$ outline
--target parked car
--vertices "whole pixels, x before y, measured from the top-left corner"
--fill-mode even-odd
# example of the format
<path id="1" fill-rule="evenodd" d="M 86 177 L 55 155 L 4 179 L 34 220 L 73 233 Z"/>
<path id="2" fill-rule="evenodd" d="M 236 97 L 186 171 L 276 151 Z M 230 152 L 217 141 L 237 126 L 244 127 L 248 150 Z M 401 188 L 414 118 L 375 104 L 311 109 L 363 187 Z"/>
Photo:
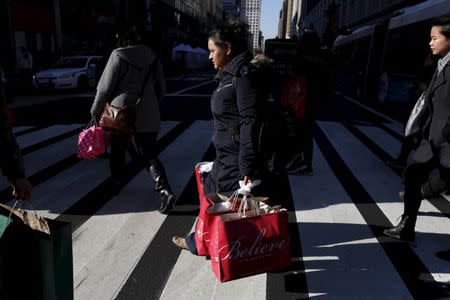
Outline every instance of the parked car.
<path id="1" fill-rule="evenodd" d="M 101 69 L 104 64 L 102 56 L 73 56 L 71 57 L 65 57 L 61 59 L 54 65 L 49 68 L 36 73 L 33 77 L 33 86 L 36 88 L 46 88 L 65 89 L 78 88 L 83 89 L 96 86 L 98 75 L 102 70 Z"/>

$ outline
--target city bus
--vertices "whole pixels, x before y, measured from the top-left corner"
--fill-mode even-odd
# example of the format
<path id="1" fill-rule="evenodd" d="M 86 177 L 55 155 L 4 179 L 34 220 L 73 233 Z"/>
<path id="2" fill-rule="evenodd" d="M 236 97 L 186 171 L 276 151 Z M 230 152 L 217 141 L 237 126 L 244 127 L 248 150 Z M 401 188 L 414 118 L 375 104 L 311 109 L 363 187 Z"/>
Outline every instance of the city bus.
<path id="1" fill-rule="evenodd" d="M 390 115 L 399 119 L 406 119 L 420 92 L 419 87 L 419 82 L 428 82 L 434 70 L 433 59 L 428 45 L 431 25 L 433 18 L 450 16 L 450 0 L 428 0 L 413 6 L 407 7 L 393 13 L 391 17 L 379 23 L 359 28 L 348 35 L 339 36 L 333 46 L 333 51 L 336 67 L 337 88 L 345 94 L 356 98 L 360 101 L 380 108 Z"/>

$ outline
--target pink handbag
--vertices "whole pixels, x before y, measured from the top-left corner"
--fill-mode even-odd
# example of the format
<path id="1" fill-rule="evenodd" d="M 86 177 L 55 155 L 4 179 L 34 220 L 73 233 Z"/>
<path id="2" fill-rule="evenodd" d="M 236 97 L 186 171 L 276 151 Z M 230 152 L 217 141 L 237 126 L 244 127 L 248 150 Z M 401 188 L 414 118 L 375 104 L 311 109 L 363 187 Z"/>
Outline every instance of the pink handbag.
<path id="1" fill-rule="evenodd" d="M 92 120 L 88 125 L 93 125 L 86 129 L 85 129 L 79 134 L 77 148 L 77 156 L 82 159 L 89 159 L 97 157 L 105 152 L 105 144 L 103 134 L 103 129 L 95 124 Z"/>

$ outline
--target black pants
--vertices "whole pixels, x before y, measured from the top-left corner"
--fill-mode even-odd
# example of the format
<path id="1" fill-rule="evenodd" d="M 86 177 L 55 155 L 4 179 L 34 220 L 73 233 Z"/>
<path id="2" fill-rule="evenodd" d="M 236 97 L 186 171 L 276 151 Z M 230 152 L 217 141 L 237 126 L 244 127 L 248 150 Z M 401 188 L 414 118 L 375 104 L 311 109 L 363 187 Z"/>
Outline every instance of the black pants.
<path id="1" fill-rule="evenodd" d="M 312 166 L 313 150 L 313 128 L 314 120 L 305 118 L 306 119 L 296 119 L 296 128 L 297 136 L 294 141 L 294 150 L 295 154 L 303 153 L 303 163 L 308 166 Z"/>
<path id="2" fill-rule="evenodd" d="M 406 165 L 410 152 L 416 148 L 417 148 L 416 136 L 412 135 L 413 136 L 406 136 L 402 143 L 400 152 L 397 158 L 398 161 L 402 164 Z"/>
<path id="3" fill-rule="evenodd" d="M 422 193 L 421 189 L 422 185 L 428 181 L 429 175 L 434 169 L 438 168 L 440 175 L 441 179 L 447 183 L 448 185 L 450 177 L 450 169 L 441 167 L 439 163 L 438 157 L 434 157 L 433 159 L 426 163 L 420 163 L 414 162 L 407 166 L 405 173 L 404 213 L 405 214 L 414 218 L 417 217 L 421 202 L 422 198 Z"/>
<path id="4" fill-rule="evenodd" d="M 165 170 L 160 160 L 158 159 L 156 146 L 157 132 L 147 132 L 145 133 L 137 133 L 134 135 L 134 139 L 139 157 L 144 163 L 151 176 L 155 183 L 155 189 L 159 192 L 166 191 L 171 193 L 171 191 L 167 178 Z M 110 164 L 111 174 L 114 180 L 121 181 L 123 178 L 126 160 L 126 154 L 131 138 L 130 136 L 121 134 L 111 134 L 111 155 Z"/>

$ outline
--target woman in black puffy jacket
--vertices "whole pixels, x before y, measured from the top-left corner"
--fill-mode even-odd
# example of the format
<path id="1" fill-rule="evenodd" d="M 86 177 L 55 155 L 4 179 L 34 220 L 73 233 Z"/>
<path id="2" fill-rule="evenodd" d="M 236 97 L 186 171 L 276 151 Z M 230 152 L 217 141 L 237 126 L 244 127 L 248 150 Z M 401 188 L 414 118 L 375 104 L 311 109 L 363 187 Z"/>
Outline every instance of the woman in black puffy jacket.
<path id="1" fill-rule="evenodd" d="M 211 108 L 214 121 L 214 129 L 213 142 L 216 149 L 216 156 L 211 173 L 207 178 L 205 184 L 205 193 L 223 193 L 232 192 L 237 189 L 239 180 L 252 181 L 257 174 L 257 147 L 260 124 L 258 113 L 258 95 L 256 83 L 252 78 L 254 67 L 250 64 L 252 56 L 248 49 L 248 37 L 247 24 L 240 22 L 236 22 L 225 26 L 213 32 L 210 36 L 208 46 L 210 53 L 209 57 L 218 73 L 215 78 L 220 84 L 212 95 Z"/>
<path id="2" fill-rule="evenodd" d="M 208 40 L 209 58 L 218 72 L 215 79 L 220 83 L 212 95 L 211 107 L 214 123 L 213 143 L 216 150 L 216 155 L 211 172 L 205 180 L 204 186 L 205 194 L 218 193 L 229 195 L 239 188 L 239 179 L 246 183 L 251 182 L 259 177 L 261 166 L 258 162 L 258 142 L 261 125 L 262 94 L 263 90 L 257 79 L 257 67 L 251 62 L 253 57 L 248 48 L 248 25 L 238 21 L 227 24 L 211 33 Z M 187 238 L 173 237 L 173 242 L 181 248 L 190 250 L 196 255 L 194 233 Z M 263 186 L 258 186 L 259 190 L 264 190 Z"/>

